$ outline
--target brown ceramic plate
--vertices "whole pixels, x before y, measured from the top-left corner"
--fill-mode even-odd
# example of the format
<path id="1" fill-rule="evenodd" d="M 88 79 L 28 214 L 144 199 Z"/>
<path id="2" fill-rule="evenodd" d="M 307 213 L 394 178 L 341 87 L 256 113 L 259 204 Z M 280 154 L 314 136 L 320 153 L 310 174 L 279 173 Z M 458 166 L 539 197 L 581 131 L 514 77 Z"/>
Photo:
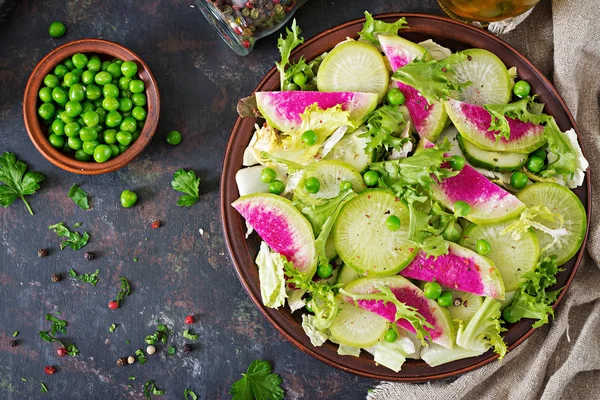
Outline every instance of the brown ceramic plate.
<path id="1" fill-rule="evenodd" d="M 382 380 L 416 382 L 447 378 L 475 369 L 495 360 L 498 356 L 490 351 L 480 356 L 457 361 L 431 368 L 421 360 L 408 360 L 398 374 L 384 367 L 376 365 L 371 356 L 363 352 L 360 358 L 337 355 L 337 346 L 329 342 L 320 347 L 313 347 L 301 327 L 301 311 L 292 315 L 288 308 L 277 310 L 264 307 L 261 302 L 258 274 L 254 261 L 261 240 L 255 233 L 246 241 L 245 236 L 245 225 L 241 216 L 229 205 L 239 197 L 235 181 L 236 172 L 242 167 L 243 152 L 253 134 L 254 118 L 237 119 L 228 145 L 222 174 L 221 201 L 225 237 L 239 278 L 251 298 L 268 320 L 289 340 L 306 353 L 330 365 L 348 372 Z M 405 16 L 409 27 L 402 31 L 402 36 L 416 42 L 431 38 L 438 43 L 455 51 L 470 48 L 482 48 L 493 52 L 508 66 L 516 66 L 520 77 L 530 82 L 533 91 L 539 95 L 540 101 L 546 104 L 546 112 L 554 116 L 563 131 L 576 127 L 574 120 L 560 96 L 550 82 L 526 58 L 500 39 L 482 30 L 442 17 L 418 14 L 393 13 L 378 16 L 378 18 L 390 22 Z M 297 57 L 303 55 L 309 60 L 328 50 L 347 37 L 357 37 L 357 32 L 361 30 L 364 19 L 357 19 L 327 30 L 308 41 L 293 54 Z M 509 349 L 513 349 L 533 333 L 532 320 L 523 320 L 510 326 L 504 337 Z M 583 256 L 585 245 L 585 239 L 581 251 L 564 266 L 565 270 L 558 277 L 558 287 L 564 287 L 554 307 L 560 303 L 577 270 Z M 588 171 L 583 186 L 575 191 L 587 211 L 589 227 L 591 200 L 590 177 Z M 256 87 L 255 91 L 279 90 L 279 76 L 274 67 Z"/>

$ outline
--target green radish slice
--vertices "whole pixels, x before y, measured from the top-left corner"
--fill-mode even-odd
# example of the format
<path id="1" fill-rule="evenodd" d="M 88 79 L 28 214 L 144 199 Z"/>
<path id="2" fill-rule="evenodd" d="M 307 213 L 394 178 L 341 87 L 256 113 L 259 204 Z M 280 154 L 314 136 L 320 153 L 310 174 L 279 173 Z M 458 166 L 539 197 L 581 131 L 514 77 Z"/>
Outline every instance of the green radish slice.
<path id="1" fill-rule="evenodd" d="M 547 246 L 552 243 L 553 239 L 550 235 L 537 229 L 536 231 L 539 241 L 539 245 L 542 250 L 540 256 L 542 258 L 551 255 L 557 255 L 557 265 L 562 265 L 572 258 L 579 250 L 585 237 L 587 223 L 586 218 L 586 212 L 583 205 L 577 196 L 567 188 L 561 185 L 553 183 L 537 183 L 527 187 L 517 194 L 517 197 L 528 206 L 545 206 L 549 208 L 551 212 L 561 215 L 564 220 L 563 228 L 566 229 L 566 234 L 561 236 L 549 249 L 543 249 Z M 557 229 L 560 227 L 558 222 L 551 222 L 543 219 L 542 224 L 552 229 Z"/>
<path id="2" fill-rule="evenodd" d="M 314 164 L 310 167 L 306 169 L 296 188 L 295 195 L 301 199 L 310 199 L 309 202 L 313 203 L 313 200 L 328 199 L 338 196 L 340 192 L 340 186 L 342 181 L 348 181 L 352 184 L 354 191 L 358 193 L 366 189 L 363 178 L 357 170 L 350 165 L 341 161 L 333 160 L 323 160 Z M 306 191 L 305 184 L 307 179 L 313 177 L 320 181 L 320 188 L 318 192 L 313 194 Z"/>
<path id="3" fill-rule="evenodd" d="M 398 272 L 407 265 L 417 254 L 418 250 L 414 244 L 408 240 L 409 220 L 409 212 L 407 207 L 388 190 L 378 189 L 371 189 L 362 192 L 359 196 L 350 201 L 342 208 L 334 226 L 333 236 L 336 249 L 343 261 L 363 275 L 370 276 L 392 275 Z M 400 228 L 393 232 L 387 228 L 386 219 L 391 215 L 396 215 L 400 220 Z"/>
<path id="4" fill-rule="evenodd" d="M 338 276 L 338 278 L 336 283 L 341 285 L 344 286 L 349 283 L 361 277 L 361 275 L 354 269 L 353 268 L 346 265 L 342 265 L 344 266 L 340 267 L 341 270 Z"/>
<path id="5" fill-rule="evenodd" d="M 380 102 L 386 93 L 389 85 L 389 73 L 384 58 L 376 47 L 364 42 L 348 41 L 338 45 L 325 57 L 320 66 L 317 77 L 317 87 L 320 92 L 357 92 L 376 93 Z"/>
<path id="6" fill-rule="evenodd" d="M 468 49 L 460 53 L 467 55 L 467 59 L 452 66 L 456 79 L 460 83 L 470 82 L 472 83 L 459 93 L 459 100 L 482 106 L 486 104 L 505 104 L 510 101 L 511 95 L 512 83 L 507 69 L 503 62 L 494 54 L 489 51 L 482 49 Z"/>
<path id="7" fill-rule="evenodd" d="M 347 133 L 331 150 L 324 158 L 326 160 L 338 160 L 346 163 L 350 165 L 360 172 L 365 171 L 370 163 L 371 164 L 374 160 L 374 153 L 368 154 L 364 151 L 368 142 L 366 137 L 361 137 L 359 136 L 367 131 L 364 126 L 351 133 Z"/>
<path id="8" fill-rule="evenodd" d="M 453 297 L 453 301 L 451 305 L 447 307 L 447 308 L 451 315 L 453 320 L 459 320 L 466 324 L 480 308 L 483 302 L 483 297 L 473 294 L 453 289 L 449 289 L 452 293 Z"/>
<path id="9" fill-rule="evenodd" d="M 389 322 L 384 318 L 376 314 L 362 308 L 356 306 L 352 303 L 345 302 L 340 295 L 339 300 L 340 310 L 329 329 L 334 342 L 348 346 L 360 348 L 367 348 L 373 346 L 382 339 L 388 329 Z"/>
<path id="10" fill-rule="evenodd" d="M 509 234 L 502 234 L 503 230 L 513 221 L 511 221 L 500 224 L 486 225 L 472 225 L 463 232 L 460 244 L 465 247 L 475 251 L 477 241 L 481 239 L 485 240 L 490 244 L 491 250 L 485 257 L 492 259 L 500 272 L 507 292 L 513 291 L 517 289 L 522 281 L 522 275 L 531 270 L 537 265 L 540 253 L 538 240 L 534 232 L 527 232 L 521 236 L 520 240 L 516 240 Z"/>
<path id="11" fill-rule="evenodd" d="M 528 158 L 527 154 L 493 151 L 489 151 L 481 149 L 469 141 L 464 139 L 460 134 L 456 136 L 460 149 L 467 160 L 472 166 L 486 169 L 498 172 L 508 172 L 518 170 L 527 162 Z"/>

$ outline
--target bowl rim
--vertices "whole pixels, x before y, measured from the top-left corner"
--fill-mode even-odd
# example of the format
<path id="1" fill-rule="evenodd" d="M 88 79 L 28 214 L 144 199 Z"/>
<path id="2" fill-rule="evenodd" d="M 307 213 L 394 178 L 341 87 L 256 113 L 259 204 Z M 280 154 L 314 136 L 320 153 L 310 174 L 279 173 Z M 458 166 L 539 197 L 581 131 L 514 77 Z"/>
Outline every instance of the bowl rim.
<path id="1" fill-rule="evenodd" d="M 248 295 L 266 318 L 286 339 L 303 352 L 329 365 L 347 372 L 377 380 L 396 381 L 418 383 L 454 377 L 481 367 L 495 360 L 500 356 L 489 351 L 479 356 L 448 363 L 445 371 L 441 371 L 436 367 L 428 367 L 429 373 L 423 374 L 401 370 L 401 376 L 381 366 L 366 369 L 358 363 L 359 358 L 346 357 L 352 360 L 342 364 L 335 359 L 342 356 L 329 355 L 321 348 L 311 346 L 307 339 L 296 335 L 292 325 L 282 324 L 283 318 L 280 314 L 289 313 L 288 309 L 283 310 L 266 309 L 260 299 L 260 293 L 254 293 L 242 270 L 247 268 L 236 241 L 244 234 L 239 222 L 242 218 L 230 207 L 231 191 L 228 187 L 233 185 L 235 194 L 239 195 L 230 177 L 235 175 L 237 165 L 231 154 L 236 152 L 238 134 L 246 122 L 238 116 L 228 143 L 222 167 L 221 186 L 221 209 L 223 229 L 226 243 L 238 277 Z M 423 23 L 430 22 L 453 25 L 463 32 L 470 31 L 474 34 L 482 35 L 486 41 L 491 41 L 519 59 L 548 91 L 557 103 L 571 127 L 577 132 L 578 139 L 581 144 L 580 135 L 572 115 L 558 92 L 542 72 L 521 53 L 499 38 L 487 32 L 467 24 L 444 17 L 419 13 L 410 13 L 395 12 L 375 15 L 377 19 L 390 20 L 402 17 L 419 20 Z M 588 168 L 583 186 L 576 190 L 579 198 L 586 202 L 587 222 L 585 235 L 580 250 L 566 265 L 573 265 L 561 275 L 568 275 L 560 285 L 564 287 L 552 307 L 556 309 L 566 294 L 582 261 L 589 233 L 592 199 L 591 176 Z M 363 23 L 366 18 L 358 18 L 325 30 L 308 40 L 293 52 L 292 58 L 295 59 L 316 42 L 327 42 L 329 48 L 337 44 L 326 38 L 334 33 Z M 528 338 L 537 329 L 532 327 L 533 321 L 529 319 L 524 319 L 513 325 L 512 332 L 518 330 L 524 332 L 516 334 L 516 338 L 507 349 L 512 350 Z M 251 93 L 261 90 L 276 74 L 276 68 L 271 68 Z M 472 360 L 473 362 L 460 363 L 466 360 Z M 451 367 L 456 363 L 456 369 Z M 370 364 L 375 364 L 369 359 Z"/>
<path id="2" fill-rule="evenodd" d="M 22 112 L 26 129 L 29 137 L 38 151 L 49 161 L 56 166 L 69 172 L 86 175 L 96 175 L 115 171 L 127 165 L 141 153 L 149 144 L 157 129 L 160 112 L 160 96 L 157 82 L 148 65 L 133 51 L 115 42 L 103 39 L 93 38 L 85 38 L 71 41 L 56 48 L 44 56 L 36 65 L 29 77 L 24 92 Z M 103 163 L 78 161 L 50 145 L 47 139 L 37 114 L 38 102 L 38 93 L 42 85 L 45 75 L 52 72 L 57 64 L 66 58 L 77 53 L 91 53 L 115 57 L 127 61 L 133 61 L 141 67 L 138 74 L 145 84 L 145 92 L 147 99 L 147 115 L 139 138 L 123 153 Z"/>

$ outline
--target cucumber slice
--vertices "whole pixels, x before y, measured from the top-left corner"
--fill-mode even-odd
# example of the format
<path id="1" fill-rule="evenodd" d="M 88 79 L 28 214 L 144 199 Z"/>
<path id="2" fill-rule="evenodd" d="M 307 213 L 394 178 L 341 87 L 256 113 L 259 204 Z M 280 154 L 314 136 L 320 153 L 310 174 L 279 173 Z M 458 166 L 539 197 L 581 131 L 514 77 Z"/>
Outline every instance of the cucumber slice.
<path id="1" fill-rule="evenodd" d="M 338 298 L 340 309 L 330 328 L 330 332 L 333 339 L 336 343 L 348 346 L 363 348 L 367 348 L 374 345 L 382 339 L 388 329 L 388 321 L 384 318 L 376 314 L 362 308 L 356 306 L 352 303 L 347 303 L 339 295 Z"/>
<path id="2" fill-rule="evenodd" d="M 338 278 L 336 283 L 341 285 L 344 286 L 349 283 L 361 277 L 362 277 L 356 270 L 346 265 L 342 265 L 344 266 L 340 267 L 341 270 L 338 276 Z"/>
<path id="3" fill-rule="evenodd" d="M 459 100 L 478 105 L 491 104 L 505 104 L 510 101 L 512 84 L 508 71 L 505 65 L 495 54 L 483 49 L 470 49 L 460 52 L 468 56 L 467 60 L 452 66 L 457 81 L 461 83 L 470 81 L 472 83 L 459 93 Z"/>
<path id="4" fill-rule="evenodd" d="M 528 158 L 527 154 L 512 153 L 508 152 L 488 151 L 481 149 L 474 144 L 465 139 L 461 135 L 457 135 L 457 140 L 460 148 L 465 157 L 470 164 L 476 167 L 487 169 L 492 171 L 501 172 L 514 171 L 522 167 L 527 162 Z"/>
<path id="5" fill-rule="evenodd" d="M 557 265 L 562 265 L 572 258 L 579 250 L 585 237 L 587 223 L 586 218 L 586 212 L 579 198 L 571 191 L 567 188 L 561 185 L 553 183 L 537 183 L 527 187 L 517 194 L 517 197 L 528 206 L 536 206 L 545 205 L 554 213 L 560 214 L 564 220 L 563 228 L 567 230 L 567 234 L 562 236 L 549 248 L 545 250 L 543 249 L 552 242 L 553 238 L 548 234 L 541 231 L 536 231 L 539 241 L 539 245 L 542 250 L 540 256 L 542 258 L 551 255 L 557 255 Z M 559 229 L 559 223 L 543 220 L 542 223 L 552 229 Z"/>
<path id="6" fill-rule="evenodd" d="M 323 200 L 332 198 L 338 196 L 340 192 L 340 186 L 342 181 L 347 181 L 351 182 L 355 191 L 360 192 L 366 189 L 363 178 L 357 170 L 350 165 L 341 161 L 333 160 L 323 160 L 314 164 L 309 168 L 306 169 L 295 190 L 295 196 L 312 204 L 319 203 Z M 318 192 L 313 194 L 306 191 L 305 185 L 307 178 L 316 177 L 320 183 L 320 188 Z"/>
<path id="7" fill-rule="evenodd" d="M 516 290 L 522 281 L 522 275 L 531 270 L 538 264 L 540 253 L 538 240 L 534 232 L 528 232 L 522 235 L 520 239 L 515 241 L 510 234 L 502 235 L 502 231 L 514 220 L 499 224 L 487 225 L 472 225 L 463 232 L 460 242 L 461 245 L 475 251 L 477 241 L 481 239 L 485 240 L 490 244 L 491 250 L 486 256 L 492 260 L 500 272 L 505 286 L 505 291 L 508 292 Z"/>
<path id="8" fill-rule="evenodd" d="M 473 294 L 452 289 L 448 289 L 452 292 L 453 298 L 453 303 L 449 306 L 447 308 L 451 315 L 453 320 L 459 320 L 466 324 L 479 309 L 483 302 L 483 297 Z"/>
<path id="9" fill-rule="evenodd" d="M 409 214 L 408 208 L 389 191 L 381 189 L 371 189 L 363 192 L 357 197 L 347 203 L 342 209 L 336 221 L 333 232 L 335 247 L 343 261 L 363 275 L 370 276 L 392 275 L 404 268 L 416 255 L 418 250 L 414 244 L 408 240 Z M 386 227 L 386 219 L 391 215 L 396 215 L 401 221 L 399 230 L 391 231 Z"/>
<path id="10" fill-rule="evenodd" d="M 317 86 L 320 92 L 365 92 L 378 94 L 378 102 L 382 100 L 387 91 L 389 82 L 389 72 L 383 57 L 377 48 L 365 42 L 347 41 L 338 45 L 325 57 L 320 66 L 317 78 Z"/>
<path id="11" fill-rule="evenodd" d="M 368 142 L 366 137 L 359 137 L 359 135 L 364 133 L 367 131 L 364 126 L 351 133 L 347 133 L 331 150 L 324 159 L 327 160 L 338 160 L 346 163 L 350 165 L 360 172 L 365 171 L 370 163 L 374 161 L 374 153 L 368 154 L 364 151 Z"/>

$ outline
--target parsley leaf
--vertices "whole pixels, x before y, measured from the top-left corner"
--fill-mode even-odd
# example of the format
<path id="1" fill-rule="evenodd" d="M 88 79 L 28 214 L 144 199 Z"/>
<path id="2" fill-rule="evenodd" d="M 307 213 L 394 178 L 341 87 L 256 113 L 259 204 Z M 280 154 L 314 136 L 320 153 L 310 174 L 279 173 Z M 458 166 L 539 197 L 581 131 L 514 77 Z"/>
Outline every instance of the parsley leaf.
<path id="1" fill-rule="evenodd" d="M 131 287 L 128 281 L 125 277 L 119 277 L 121 284 L 121 289 L 117 295 L 115 300 L 119 305 L 124 298 L 124 297 L 129 296 L 131 292 Z"/>
<path id="2" fill-rule="evenodd" d="M 184 390 L 184 394 L 185 400 L 198 400 L 198 397 L 194 391 L 188 388 Z"/>
<path id="3" fill-rule="evenodd" d="M 197 178 L 195 172 L 191 170 L 186 172 L 184 169 L 180 169 L 175 172 L 171 184 L 172 188 L 178 191 L 184 193 L 184 195 L 180 196 L 177 203 L 180 206 L 186 206 L 188 207 L 194 205 L 199 199 L 199 190 L 200 178 Z"/>
<path id="4" fill-rule="evenodd" d="M 51 314 L 46 314 L 45 318 L 47 319 L 45 320 L 52 322 L 51 330 L 51 334 L 54 335 L 58 332 L 65 334 L 66 332 L 66 327 L 68 323 L 66 320 L 62 320 Z"/>
<path id="5" fill-rule="evenodd" d="M 151 394 L 155 395 L 156 396 L 161 396 L 165 394 L 164 390 L 159 389 L 151 379 L 144 384 L 143 389 L 143 393 L 145 398 L 147 399 L 151 399 Z"/>
<path id="6" fill-rule="evenodd" d="M 148 335 L 146 336 L 145 341 L 148 344 L 153 345 L 160 341 L 164 344 L 166 344 L 168 340 L 169 335 L 173 333 L 173 332 L 168 329 L 164 324 L 161 324 L 157 326 L 157 330 L 154 334 Z"/>
<path id="7" fill-rule="evenodd" d="M 93 285 L 95 287 L 98 281 L 98 276 L 100 271 L 98 268 L 94 273 L 90 274 L 86 273 L 79 275 L 77 273 L 73 268 L 71 268 L 68 273 L 70 277 L 71 277 L 84 283 L 89 283 Z"/>
<path id="8" fill-rule="evenodd" d="M 74 203 L 82 209 L 86 210 L 90 208 L 89 203 L 88 194 L 84 190 L 80 188 L 78 184 L 74 184 L 70 189 L 68 193 L 68 197 L 72 199 Z"/>
<path id="9" fill-rule="evenodd" d="M 403 17 L 392 23 L 388 23 L 379 20 L 375 20 L 369 12 L 365 11 L 364 15 L 366 19 L 362 30 L 358 33 L 361 39 L 373 43 L 371 44 L 379 45 L 378 36 L 380 34 L 386 34 L 397 35 L 399 30 L 407 25 L 406 19 Z"/>
<path id="10" fill-rule="evenodd" d="M 68 227 L 63 222 L 59 222 L 59 223 L 52 225 L 47 228 L 54 231 L 59 237 L 64 237 L 68 239 L 60 243 L 60 249 L 62 250 L 68 246 L 74 250 L 79 250 L 87 244 L 89 240 L 89 236 L 86 231 L 82 236 L 77 232 L 70 231 Z M 82 224 L 75 224 L 72 229 L 74 229 Z"/>
<path id="11" fill-rule="evenodd" d="M 297 25 L 295 18 L 292 23 L 291 30 L 286 28 L 286 36 L 285 40 L 281 34 L 279 38 L 277 46 L 281 55 L 281 59 L 280 62 L 276 62 L 276 67 L 280 74 L 280 88 L 283 92 L 286 79 L 286 75 L 285 70 L 290 61 L 290 57 L 292 50 L 304 42 L 304 38 L 300 37 L 301 30 Z"/>
<path id="12" fill-rule="evenodd" d="M 241 379 L 232 384 L 229 394 L 233 395 L 233 400 L 263 399 L 278 400 L 284 399 L 284 391 L 280 386 L 282 382 L 282 378 L 277 374 L 272 374 L 272 368 L 269 362 L 262 360 L 254 360 L 251 364 L 246 372 Z"/>
<path id="13" fill-rule="evenodd" d="M 142 349 L 137 349 L 139 350 L 136 350 L 135 354 L 139 363 L 142 365 L 147 361 L 145 354 Z"/>
<path id="14" fill-rule="evenodd" d="M 34 172 L 26 172 L 27 168 L 27 164 L 19 160 L 17 160 L 15 154 L 8 152 L 4 152 L 0 159 L 0 182 L 5 184 L 0 186 L 0 205 L 7 207 L 14 202 L 17 198 L 21 198 L 30 214 L 33 215 L 33 211 L 25 198 L 26 195 L 32 195 L 40 188 L 39 183 L 43 181 L 45 177 L 42 173 Z"/>

